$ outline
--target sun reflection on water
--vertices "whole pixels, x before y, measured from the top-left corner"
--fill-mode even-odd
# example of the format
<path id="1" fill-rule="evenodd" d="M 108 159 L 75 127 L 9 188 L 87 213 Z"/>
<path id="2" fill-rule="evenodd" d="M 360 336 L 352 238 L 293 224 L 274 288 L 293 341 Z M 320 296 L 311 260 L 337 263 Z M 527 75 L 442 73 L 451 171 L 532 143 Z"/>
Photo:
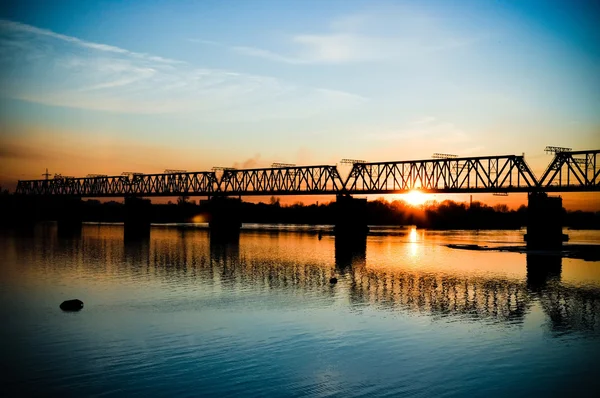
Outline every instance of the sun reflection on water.
<path id="1" fill-rule="evenodd" d="M 408 236 L 409 248 L 409 253 L 411 257 L 415 258 L 419 257 L 419 250 L 418 235 L 417 231 L 415 227 L 412 227 L 409 232 Z"/>

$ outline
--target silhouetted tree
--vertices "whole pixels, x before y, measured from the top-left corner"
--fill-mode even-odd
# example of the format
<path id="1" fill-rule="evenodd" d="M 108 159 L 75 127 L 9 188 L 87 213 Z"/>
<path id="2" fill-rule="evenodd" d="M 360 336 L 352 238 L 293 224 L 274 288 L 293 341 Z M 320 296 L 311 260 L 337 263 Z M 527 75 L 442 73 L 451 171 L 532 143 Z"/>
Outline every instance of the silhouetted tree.
<path id="1" fill-rule="evenodd" d="M 447 200 L 440 203 L 431 202 L 419 207 L 412 206 L 401 200 L 389 202 L 381 198 L 366 203 L 366 222 L 371 225 L 415 225 L 421 228 L 446 229 L 515 229 L 526 225 L 528 208 L 524 205 L 513 211 L 503 204 L 492 207 L 479 202 L 474 202 L 470 205 Z M 241 207 L 242 223 L 290 223 L 313 224 L 333 224 L 335 220 L 335 202 L 305 205 L 301 201 L 290 205 L 281 205 L 279 198 L 272 196 L 268 203 L 256 203 L 242 202 Z M 177 199 L 177 204 L 152 204 L 151 209 L 151 222 L 189 222 L 194 216 L 210 212 L 208 200 L 198 204 L 189 201 L 185 195 Z M 96 200 L 88 200 L 83 203 L 83 216 L 85 221 L 106 222 L 118 222 L 124 219 L 124 203 L 115 201 L 103 202 Z M 22 215 L 31 213 L 32 204 L 0 188 L 0 223 L 10 223 L 14 219 L 20 219 Z M 564 225 L 571 228 L 586 229 L 600 229 L 600 212 L 565 211 Z"/>
<path id="2" fill-rule="evenodd" d="M 280 207 L 280 198 L 273 196 L 271 196 L 270 199 L 270 204 L 274 206 Z"/>

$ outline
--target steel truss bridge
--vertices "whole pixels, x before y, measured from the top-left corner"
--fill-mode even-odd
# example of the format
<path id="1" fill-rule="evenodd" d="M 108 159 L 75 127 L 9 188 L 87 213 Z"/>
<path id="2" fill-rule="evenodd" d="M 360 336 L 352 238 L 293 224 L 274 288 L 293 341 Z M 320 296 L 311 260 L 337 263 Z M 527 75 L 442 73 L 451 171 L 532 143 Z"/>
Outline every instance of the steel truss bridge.
<path id="1" fill-rule="evenodd" d="M 534 175 L 523 156 L 512 155 L 476 157 L 454 157 L 406 161 L 374 162 L 354 161 L 347 179 L 343 180 L 336 165 L 309 166 L 277 165 L 270 168 L 242 169 L 228 169 L 198 172 L 187 172 L 180 170 L 168 170 L 164 173 L 158 174 L 125 173 L 119 176 L 96 175 L 80 178 L 59 176 L 49 179 L 19 181 L 15 193 L 22 195 L 45 195 L 87 197 L 221 196 L 278 195 L 371 194 L 404 193 L 417 189 L 425 193 L 499 193 L 543 191 L 547 192 L 600 191 L 600 150 L 556 151 L 553 159 L 539 180 Z"/>

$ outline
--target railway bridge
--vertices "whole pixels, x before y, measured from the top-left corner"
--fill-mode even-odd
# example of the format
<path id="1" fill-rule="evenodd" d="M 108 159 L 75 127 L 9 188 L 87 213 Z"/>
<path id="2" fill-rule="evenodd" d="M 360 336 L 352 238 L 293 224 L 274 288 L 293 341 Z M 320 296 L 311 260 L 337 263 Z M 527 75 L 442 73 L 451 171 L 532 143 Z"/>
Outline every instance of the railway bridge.
<path id="1" fill-rule="evenodd" d="M 564 241 L 560 217 L 563 202 L 560 197 L 549 197 L 547 193 L 600 191 L 600 150 L 573 151 L 568 148 L 546 147 L 555 155 L 539 180 L 534 174 L 523 156 L 511 155 L 468 157 L 437 154 L 432 159 L 376 162 L 353 160 L 342 160 L 352 166 L 348 176 L 343 180 L 336 165 L 299 166 L 288 164 L 274 164 L 268 168 L 239 169 L 229 168 L 214 168 L 210 171 L 189 172 L 182 170 L 168 170 L 159 174 L 125 173 L 116 176 L 94 175 L 79 178 L 56 175 L 52 178 L 19 181 L 15 192 L 23 200 L 38 200 L 57 198 L 65 209 L 59 219 L 59 225 L 76 225 L 81 223 L 76 210 L 81 198 L 124 197 L 126 206 L 125 228 L 135 232 L 149 230 L 148 203 L 139 199 L 151 197 L 196 196 L 208 197 L 211 204 L 211 231 L 234 231 L 240 228 L 239 202 L 242 196 L 303 195 L 336 195 L 337 214 L 335 231 L 337 236 L 364 236 L 367 231 L 365 212 L 366 199 L 354 199 L 351 195 L 388 194 L 401 194 L 416 190 L 425 193 L 499 193 L 528 192 L 528 232 L 525 238 L 530 247 L 557 247 Z"/>

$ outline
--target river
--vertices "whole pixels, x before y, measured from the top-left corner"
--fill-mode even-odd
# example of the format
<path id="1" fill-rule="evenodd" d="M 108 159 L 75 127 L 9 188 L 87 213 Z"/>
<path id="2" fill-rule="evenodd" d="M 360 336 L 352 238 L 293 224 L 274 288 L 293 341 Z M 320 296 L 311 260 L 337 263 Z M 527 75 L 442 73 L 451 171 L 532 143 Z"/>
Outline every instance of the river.
<path id="1" fill-rule="evenodd" d="M 524 231 L 436 231 L 375 227 L 365 244 L 340 247 L 324 227 L 245 225 L 238 240 L 212 241 L 207 229 L 183 225 L 153 226 L 150 238 L 124 243 L 122 225 L 84 225 L 80 236 L 59 237 L 53 224 L 44 224 L 25 232 L 0 230 L 0 302 L 3 386 L 10 396 L 263 396 L 267 397 L 442 396 L 594 396 L 600 389 L 600 262 L 558 257 L 541 257 L 512 252 L 472 251 L 448 248 L 446 244 L 521 245 Z M 600 231 L 567 231 L 571 243 L 600 244 Z M 61 312 L 58 304 L 76 297 L 86 304 L 80 312 Z M 334 275 L 339 283 L 329 283 Z"/>

